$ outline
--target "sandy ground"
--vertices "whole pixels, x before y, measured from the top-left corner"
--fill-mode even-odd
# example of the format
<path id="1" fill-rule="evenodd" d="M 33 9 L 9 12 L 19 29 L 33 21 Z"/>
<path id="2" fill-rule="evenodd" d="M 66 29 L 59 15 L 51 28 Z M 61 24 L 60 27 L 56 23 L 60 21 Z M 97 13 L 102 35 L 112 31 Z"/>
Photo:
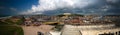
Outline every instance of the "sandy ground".
<path id="1" fill-rule="evenodd" d="M 42 25 L 40 26 L 22 26 L 22 27 L 24 31 L 24 35 L 38 35 L 37 31 L 38 32 L 42 32 L 45 33 L 49 31 L 51 31 L 49 30 L 55 26 L 46 25 Z"/>

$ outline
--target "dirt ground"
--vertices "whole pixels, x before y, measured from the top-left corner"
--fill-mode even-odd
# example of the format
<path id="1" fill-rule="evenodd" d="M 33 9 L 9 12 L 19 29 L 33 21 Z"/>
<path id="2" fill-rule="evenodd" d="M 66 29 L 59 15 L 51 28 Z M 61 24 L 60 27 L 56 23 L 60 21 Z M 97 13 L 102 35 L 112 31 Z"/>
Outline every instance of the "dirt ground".
<path id="1" fill-rule="evenodd" d="M 45 33 L 51 30 L 54 26 L 46 25 L 42 25 L 40 26 L 22 26 L 22 27 L 24 31 L 24 35 L 38 35 L 37 31 L 38 32 L 40 32 Z"/>

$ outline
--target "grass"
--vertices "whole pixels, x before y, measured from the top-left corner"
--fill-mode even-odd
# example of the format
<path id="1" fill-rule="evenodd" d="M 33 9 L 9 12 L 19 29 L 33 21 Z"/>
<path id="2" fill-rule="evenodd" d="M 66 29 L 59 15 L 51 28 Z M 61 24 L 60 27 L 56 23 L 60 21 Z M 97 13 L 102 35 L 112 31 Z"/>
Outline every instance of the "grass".
<path id="1" fill-rule="evenodd" d="M 23 20 L 21 19 L 20 19 L 15 22 L 11 21 L 13 20 L 8 19 L 4 21 L 9 24 L 15 24 L 20 25 L 21 24 Z"/>
<path id="2" fill-rule="evenodd" d="M 0 21 L 0 25 L 9 25 L 9 23 L 4 22 Z"/>
<path id="3" fill-rule="evenodd" d="M 12 21 L 8 19 L 6 20 L 3 22 L 4 21 L 0 21 L 0 35 L 24 35 L 23 30 L 21 27 L 17 26 L 14 26 L 16 25 L 14 24 L 19 25 L 22 23 L 22 20 L 18 20 L 17 22 L 12 22 Z"/>
<path id="4" fill-rule="evenodd" d="M 0 26 L 0 35 L 24 35 L 23 31 L 21 27 L 13 26 Z"/>

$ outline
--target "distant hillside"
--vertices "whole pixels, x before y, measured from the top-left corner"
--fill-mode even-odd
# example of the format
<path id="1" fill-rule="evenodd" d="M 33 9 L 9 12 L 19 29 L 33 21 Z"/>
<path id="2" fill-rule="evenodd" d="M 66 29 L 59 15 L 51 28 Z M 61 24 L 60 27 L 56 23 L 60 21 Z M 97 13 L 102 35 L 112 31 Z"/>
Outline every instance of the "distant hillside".
<path id="1" fill-rule="evenodd" d="M 85 15 L 77 14 L 73 14 L 70 16 L 83 16 Z"/>
<path id="2" fill-rule="evenodd" d="M 77 14 L 72 14 L 69 16 L 82 16 L 83 17 L 85 15 Z M 66 15 L 60 14 L 58 15 L 57 16 L 61 17 Z"/>

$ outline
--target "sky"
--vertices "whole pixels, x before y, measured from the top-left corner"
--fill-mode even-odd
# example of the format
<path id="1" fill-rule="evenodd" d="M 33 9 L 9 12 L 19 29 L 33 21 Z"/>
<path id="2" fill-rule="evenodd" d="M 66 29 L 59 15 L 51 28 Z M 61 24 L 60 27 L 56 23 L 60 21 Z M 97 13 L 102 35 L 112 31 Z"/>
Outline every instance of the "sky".
<path id="1" fill-rule="evenodd" d="M 17 15 L 32 14 L 41 14 L 54 15 L 62 13 L 71 13 L 82 14 L 86 15 L 87 14 L 92 14 L 107 15 L 120 15 L 120 11 L 119 13 L 120 9 L 120 3 L 119 5 L 120 1 L 120 0 L 0 0 L 0 16 L 3 15 Z"/>

